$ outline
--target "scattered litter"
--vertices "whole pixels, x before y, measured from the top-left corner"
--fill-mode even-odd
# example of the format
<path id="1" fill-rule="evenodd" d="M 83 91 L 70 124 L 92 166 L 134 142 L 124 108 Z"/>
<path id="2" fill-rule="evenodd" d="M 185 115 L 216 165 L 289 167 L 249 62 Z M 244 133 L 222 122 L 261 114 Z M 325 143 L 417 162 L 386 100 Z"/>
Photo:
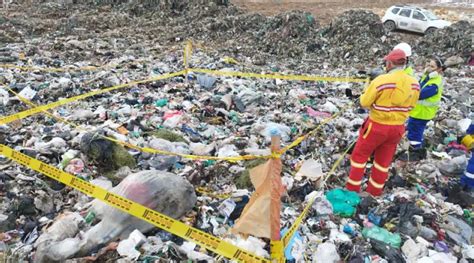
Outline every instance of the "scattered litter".
<path id="1" fill-rule="evenodd" d="M 117 251 L 121 256 L 125 256 L 130 259 L 132 260 L 136 260 L 140 257 L 141 253 L 137 250 L 136 251 L 136 247 L 141 245 L 142 244 L 146 241 L 146 237 L 139 231 L 135 230 L 130 234 L 129 238 L 122 241 L 118 244 Z"/>
<path id="2" fill-rule="evenodd" d="M 285 251 L 286 260 L 298 262 L 458 262 L 474 260 L 472 244 L 473 194 L 458 183 L 472 154 L 458 141 L 473 120 L 472 51 L 472 25 L 465 21 L 459 21 L 430 35 L 420 36 L 385 31 L 378 15 L 370 10 L 347 10 L 334 17 L 330 24 L 321 24 L 318 17 L 308 12 L 292 11 L 270 16 L 246 12 L 228 1 L 121 1 L 41 1 L 32 6 L 20 1 L 10 1 L 9 10 L 0 15 L 0 83 L 37 106 L 116 86 L 115 90 L 59 106 L 19 120 L 0 125 L 0 142 L 32 157 L 89 182 L 214 235 L 258 256 L 269 257 L 270 240 L 249 235 L 244 237 L 232 232 L 255 191 L 251 170 L 265 163 L 265 159 L 248 159 L 248 155 L 269 156 L 271 137 L 277 132 L 281 137 L 281 147 L 292 146 L 281 157 L 281 225 L 285 234 L 306 206 L 311 205 Z M 90 198 L 71 188 L 0 156 L 0 260 L 7 254 L 15 262 L 80 262 L 221 261 L 206 249 Z M 382 196 L 376 198 L 342 189 L 350 168 L 350 148 L 367 116 L 366 111 L 358 107 L 357 99 L 366 84 L 347 82 L 347 78 L 365 78 L 379 74 L 383 56 L 403 39 L 414 48 L 410 61 L 417 74 L 421 74 L 427 58 L 435 54 L 446 60 L 445 87 L 438 115 L 425 131 L 427 158 L 415 163 L 394 162 Z M 133 82 L 183 70 L 185 63 L 189 68 L 261 74 L 331 76 L 339 81 L 311 81 L 214 75 L 204 71 L 189 72 L 164 80 Z M 5 88 L 0 88 L 0 115 L 7 116 L 33 108 Z M 193 39 L 192 50 L 184 62 L 183 48 L 187 39 Z M 242 157 L 232 162 L 215 159 L 226 157 Z M 154 154 L 154 149 L 181 155 Z M 375 166 L 374 160 L 367 160 L 367 168 Z M 211 160 L 188 155 L 212 156 Z M 409 146 L 401 143 L 397 153 Z M 289 145 L 298 139 L 299 145 Z"/>

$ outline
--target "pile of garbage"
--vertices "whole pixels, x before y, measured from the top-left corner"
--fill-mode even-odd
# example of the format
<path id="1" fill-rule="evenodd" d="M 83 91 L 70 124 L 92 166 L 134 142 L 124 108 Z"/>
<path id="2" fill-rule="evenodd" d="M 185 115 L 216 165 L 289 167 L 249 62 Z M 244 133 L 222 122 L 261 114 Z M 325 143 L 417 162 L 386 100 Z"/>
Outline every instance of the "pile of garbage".
<path id="1" fill-rule="evenodd" d="M 285 253 L 287 260 L 322 262 L 441 262 L 473 261 L 474 257 L 472 242 L 473 196 L 456 187 L 469 155 L 456 141 L 473 119 L 472 68 L 462 63 L 446 72 L 445 90 L 439 114 L 426 130 L 428 158 L 418 163 L 395 162 L 383 196 L 377 199 L 343 190 L 350 165 L 349 158 L 344 153 L 358 136 L 358 130 L 368 115 L 345 90 L 361 93 L 362 83 L 291 81 L 287 80 L 221 77 L 193 72 L 164 80 L 141 83 L 51 109 L 49 115 L 42 113 L 0 126 L 0 142 L 25 154 L 227 241 L 259 256 L 269 256 L 269 240 L 230 233 L 254 190 L 249 171 L 265 161 L 260 159 L 231 162 L 202 159 L 193 160 L 179 155 L 153 154 L 152 150 L 226 158 L 247 155 L 268 155 L 271 136 L 277 130 L 284 146 L 317 127 L 316 132 L 283 155 L 282 183 L 285 189 L 281 210 L 282 235 L 290 227 L 310 200 L 315 200 Z M 377 60 L 366 53 L 352 53 L 351 49 L 369 49 L 380 57 L 393 46 L 385 36 L 375 17 L 366 11 L 349 11 L 325 28 L 324 34 L 309 41 L 320 29 L 315 18 L 304 12 L 293 12 L 270 18 L 252 14 L 226 13 L 226 23 L 219 25 L 220 18 L 233 7 L 217 0 L 214 14 L 202 0 L 200 10 L 195 12 L 196 25 L 180 32 L 179 47 L 166 46 L 176 38 L 161 38 L 166 27 L 154 29 L 160 44 L 144 33 L 156 23 L 149 18 L 128 16 L 124 6 L 91 10 L 82 6 L 70 9 L 58 4 L 59 16 L 84 7 L 84 14 L 67 18 L 75 27 L 52 27 L 59 30 L 56 36 L 23 34 L 22 41 L 9 42 L 0 51 L 0 56 L 19 66 L 64 67 L 65 71 L 20 70 L 16 68 L 0 68 L 0 83 L 34 104 L 39 105 L 136 80 L 156 77 L 183 69 L 182 44 L 186 32 L 201 32 L 202 36 L 222 37 L 235 32 L 246 37 L 224 41 L 221 50 L 212 52 L 196 47 L 188 62 L 194 67 L 230 71 L 271 72 L 345 77 L 361 70 L 349 61 Z M 218 255 L 86 196 L 60 183 L 0 156 L 0 259 L 8 258 L 14 262 L 29 260 L 44 262 L 131 261 L 184 260 L 213 261 Z M 7 116 L 30 108 L 6 88 L 0 88 L 0 115 Z M 89 16 L 101 21 L 113 16 L 124 21 L 115 28 L 107 22 L 88 32 L 81 29 Z M 302 63 L 298 56 L 315 56 L 319 53 L 334 61 L 319 67 Z M 255 57 L 267 53 L 285 56 L 285 60 L 274 58 L 268 63 L 255 63 Z M 165 12 L 194 12 L 177 6 Z M 148 148 L 145 152 L 130 148 L 127 144 Z M 24 26 L 38 19 L 34 18 L 21 20 Z M 84 70 L 79 68 L 96 65 L 100 68 Z M 335 114 L 340 114 L 328 123 L 322 123 Z M 49 21 L 38 20 L 45 29 Z M 171 23 L 172 17 L 158 23 Z M 239 51 L 237 59 L 228 56 Z M 366 17 L 368 25 L 358 21 Z M 134 29 L 134 37 L 127 36 Z M 372 42 L 361 42 L 368 37 Z M 331 64 L 346 59 L 345 63 Z M 403 142 L 399 150 L 406 148 Z"/>
<path id="2" fill-rule="evenodd" d="M 371 11 L 361 10 L 349 10 L 334 18 L 329 25 L 321 27 L 316 16 L 306 12 L 292 11 L 269 17 L 253 13 L 246 13 L 227 1 L 164 1 L 156 4 L 152 1 L 92 1 L 99 6 L 90 9 L 90 5 L 66 2 L 62 4 L 51 2 L 39 3 L 33 12 L 39 12 L 40 16 L 31 18 L 19 13 L 1 17 L 5 29 L 0 38 L 12 42 L 23 42 L 25 36 L 39 36 L 49 38 L 66 37 L 67 41 L 78 41 L 78 49 L 92 51 L 91 56 L 83 59 L 91 59 L 97 48 L 105 45 L 91 40 L 104 38 L 102 42 L 108 42 L 107 37 L 115 39 L 116 43 L 107 43 L 117 49 L 123 45 L 132 46 L 146 42 L 151 48 L 148 52 L 162 52 L 161 47 L 173 45 L 189 38 L 203 43 L 208 47 L 214 47 L 222 54 L 230 56 L 242 56 L 249 57 L 258 64 L 266 64 L 276 59 L 290 57 L 334 65 L 348 61 L 355 63 L 374 63 L 373 58 L 381 56 L 393 45 L 401 41 L 399 34 L 388 33 L 384 31 L 380 18 Z M 472 41 L 468 36 L 472 33 L 472 27 L 467 21 L 461 21 L 430 36 L 414 38 L 406 41 L 416 48 L 418 54 L 423 56 L 437 54 L 447 57 L 457 55 L 465 59 L 469 58 Z M 117 56 L 121 52 L 110 51 L 105 54 L 98 52 L 106 57 Z M 64 40 L 58 42 L 53 48 L 60 49 Z M 160 39 L 158 43 L 149 38 L 150 34 Z M 55 21 L 40 18 L 55 16 Z M 80 43 L 89 39 L 87 46 Z M 58 19 L 62 23 L 55 23 Z M 81 58 L 70 57 L 76 60 Z"/>
<path id="3" fill-rule="evenodd" d="M 350 164 L 348 158 L 343 158 L 340 167 L 322 184 L 326 174 L 355 138 L 366 113 L 355 106 L 347 108 L 352 98 L 344 96 L 344 89 L 362 90 L 362 85 L 355 83 L 308 83 L 282 80 L 240 79 L 197 74 L 176 77 L 171 79 L 137 86 L 125 91 L 113 92 L 53 109 L 53 115 L 67 119 L 69 124 L 45 115 L 36 115 L 1 128 L 2 142 L 19 151 L 147 206 L 235 244 L 258 255 L 268 256 L 267 243 L 261 239 L 226 235 L 242 212 L 253 190 L 248 171 L 264 161 L 256 160 L 235 163 L 207 160 L 195 161 L 176 156 L 146 153 L 124 147 L 105 138 L 109 137 L 143 147 L 178 153 L 224 157 L 250 154 L 267 155 L 272 130 L 278 130 L 285 145 L 312 129 L 334 113 L 341 112 L 340 117 L 321 127 L 318 132 L 284 155 L 282 178 L 287 193 L 283 199 L 282 222 L 284 227 L 290 227 L 306 203 L 316 194 L 317 198 L 294 240 L 286 256 L 297 260 L 325 258 L 332 262 L 342 259 L 398 260 L 403 259 L 452 262 L 458 258 L 471 259 L 470 227 L 472 198 L 452 187 L 466 166 L 467 154 L 453 146 L 453 138 L 463 133 L 464 118 L 474 117 L 470 110 L 472 99 L 461 94 L 468 91 L 466 72 L 470 68 L 453 69 L 447 80 L 445 96 L 436 125 L 430 125 L 426 132 L 430 151 L 428 159 L 422 163 L 396 166 L 382 198 L 361 197 L 339 189 L 344 184 Z M 213 253 L 201 251 L 199 247 L 89 198 L 54 181 L 3 158 L 1 164 L 3 197 L 1 212 L 2 248 L 6 256 L 20 260 L 32 258 L 41 262 L 94 259 L 101 260 L 122 258 L 148 260 L 163 258 L 178 260 L 212 260 Z M 175 53 L 168 53 L 164 59 L 144 61 L 130 65 L 128 59 L 122 59 L 115 70 L 92 71 L 87 73 L 71 72 L 18 72 L 14 74 L 15 69 L 1 69 L 1 76 L 12 89 L 38 104 L 53 102 L 62 94 L 67 97 L 121 82 L 180 69 L 183 60 Z M 241 70 L 242 65 L 229 64 L 197 50 L 190 61 L 197 66 L 215 65 L 228 70 Z M 2 94 L 3 114 L 8 115 L 25 109 L 25 105 L 9 92 Z M 322 71 L 322 75 L 335 74 L 343 76 L 349 68 Z M 268 67 L 254 66 L 251 71 L 269 71 Z M 86 79 L 95 79 L 94 85 L 84 85 Z M 279 70 L 286 71 L 286 62 L 281 62 Z M 466 87 L 460 90 L 451 87 Z"/>
<path id="4" fill-rule="evenodd" d="M 393 41 L 389 42 L 379 16 L 369 11 L 361 10 L 350 10 L 343 13 L 332 21 L 330 25 L 322 29 L 322 35 L 329 41 L 325 47 L 327 51 L 327 58 L 335 62 L 345 60 L 350 60 L 356 62 L 366 62 L 375 57 L 379 57 L 389 51 Z"/>
<path id="5" fill-rule="evenodd" d="M 266 18 L 265 22 L 260 24 L 256 23 L 254 26 L 256 29 L 253 34 L 255 38 L 250 44 L 253 44 L 258 47 L 263 52 L 274 55 L 289 57 L 302 57 L 311 47 L 311 42 L 318 38 L 318 24 L 313 15 L 307 12 L 295 11 L 291 12 L 286 12 L 270 18 Z"/>
<path id="6" fill-rule="evenodd" d="M 420 40 L 415 47 L 415 51 L 419 54 L 427 55 L 428 56 L 434 54 L 446 58 L 457 55 L 466 59 L 471 56 L 473 44 L 473 38 L 468 36 L 472 36 L 474 32 L 472 25 L 466 21 L 459 21 L 446 28 L 436 31 L 431 35 L 426 36 L 421 39 Z M 436 42 L 436 46 L 432 44 Z"/>

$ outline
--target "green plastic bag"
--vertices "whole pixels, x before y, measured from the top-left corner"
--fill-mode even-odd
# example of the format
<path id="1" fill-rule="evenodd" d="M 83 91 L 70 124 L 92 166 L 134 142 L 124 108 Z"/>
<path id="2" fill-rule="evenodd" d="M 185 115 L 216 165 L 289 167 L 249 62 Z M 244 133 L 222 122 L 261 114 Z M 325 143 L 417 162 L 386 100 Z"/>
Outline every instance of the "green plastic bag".
<path id="1" fill-rule="evenodd" d="M 158 107 L 163 107 L 167 105 L 168 104 L 168 100 L 165 98 L 161 99 L 160 99 L 155 102 L 155 105 Z"/>
<path id="2" fill-rule="evenodd" d="M 401 244 L 401 238 L 399 234 L 396 234 L 392 233 L 385 229 L 377 226 L 374 226 L 369 228 L 365 228 L 362 230 L 362 234 L 364 238 L 368 238 L 378 240 L 386 243 L 390 245 L 395 248 L 400 248 Z"/>
<path id="3" fill-rule="evenodd" d="M 345 217 L 352 217 L 356 211 L 356 207 L 360 202 L 360 198 L 357 193 L 343 189 L 335 189 L 326 193 L 326 197 L 333 207 L 334 214 L 339 215 Z"/>

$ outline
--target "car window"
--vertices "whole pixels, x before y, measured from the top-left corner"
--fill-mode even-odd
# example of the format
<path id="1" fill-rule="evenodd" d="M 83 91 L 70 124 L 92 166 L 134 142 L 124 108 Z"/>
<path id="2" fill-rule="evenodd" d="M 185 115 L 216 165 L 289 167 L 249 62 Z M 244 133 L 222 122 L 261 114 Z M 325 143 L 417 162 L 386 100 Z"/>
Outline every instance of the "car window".
<path id="1" fill-rule="evenodd" d="M 413 16 L 413 18 L 419 20 L 426 21 L 426 17 L 420 12 L 418 11 L 414 11 Z"/>
<path id="2" fill-rule="evenodd" d="M 429 11 L 425 11 L 425 13 L 428 18 L 428 19 L 433 20 L 438 20 L 438 17 L 431 12 Z"/>
<path id="3" fill-rule="evenodd" d="M 394 14 L 397 14 L 400 10 L 400 8 L 393 8 L 391 12 Z"/>
<path id="4" fill-rule="evenodd" d="M 408 9 L 402 9 L 400 13 L 398 14 L 401 16 L 406 17 L 410 17 L 411 15 L 412 10 Z"/>

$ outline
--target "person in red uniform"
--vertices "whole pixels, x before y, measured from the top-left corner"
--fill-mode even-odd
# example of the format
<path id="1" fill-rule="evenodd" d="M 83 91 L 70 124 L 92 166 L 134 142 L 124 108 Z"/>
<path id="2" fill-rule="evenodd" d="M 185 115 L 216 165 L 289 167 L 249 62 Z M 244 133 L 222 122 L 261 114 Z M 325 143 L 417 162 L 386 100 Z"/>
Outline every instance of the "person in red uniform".
<path id="1" fill-rule="evenodd" d="M 369 158 L 373 153 L 374 159 L 373 166 L 366 191 L 373 196 L 378 196 L 382 194 L 385 181 L 387 180 L 389 168 L 396 150 L 396 148 L 405 131 L 405 123 L 409 115 L 410 110 L 415 106 L 419 96 L 420 88 L 417 80 L 404 72 L 404 66 L 406 62 L 406 55 L 401 49 L 395 49 L 388 54 L 384 59 L 386 64 L 387 73 L 379 76 L 372 81 L 361 96 L 360 101 L 361 106 L 370 110 L 369 116 L 359 131 L 359 136 L 354 149 L 351 155 L 351 167 L 349 177 L 345 187 L 351 191 L 360 192 L 366 165 Z"/>

